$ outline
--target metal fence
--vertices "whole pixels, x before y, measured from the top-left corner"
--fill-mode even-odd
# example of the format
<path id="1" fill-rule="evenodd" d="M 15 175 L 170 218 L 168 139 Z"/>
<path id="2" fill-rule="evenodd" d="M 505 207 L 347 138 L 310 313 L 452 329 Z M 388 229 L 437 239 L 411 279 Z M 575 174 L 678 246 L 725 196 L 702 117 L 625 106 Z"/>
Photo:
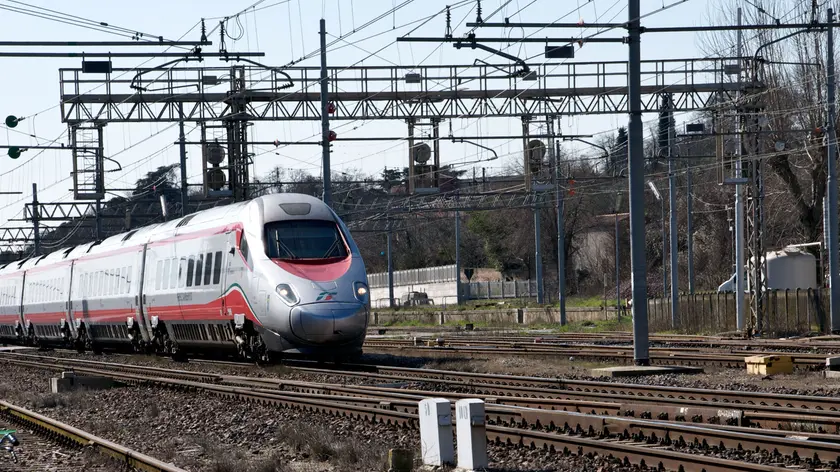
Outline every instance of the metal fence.
<path id="1" fill-rule="evenodd" d="M 452 265 L 415 269 L 394 271 L 394 286 L 401 286 L 418 284 L 457 281 L 457 276 L 456 265 Z M 368 283 L 371 288 L 381 288 L 388 287 L 388 272 L 382 272 L 380 273 L 368 274 Z"/>
<path id="2" fill-rule="evenodd" d="M 827 332 L 826 314 L 828 310 L 829 299 L 827 289 L 770 290 L 766 299 L 766 313 L 760 329 L 763 334 L 774 336 L 784 336 L 805 334 L 809 332 Z M 722 293 L 706 293 L 680 296 L 678 301 L 679 331 L 695 333 L 717 333 L 737 330 L 736 317 L 735 295 L 732 291 Z M 648 314 L 651 331 L 663 331 L 672 330 L 670 298 L 648 299 Z M 745 294 L 745 315 L 750 316 L 750 294 Z"/>
<path id="3" fill-rule="evenodd" d="M 537 285 L 535 281 L 525 280 L 517 281 L 496 281 L 464 283 L 461 285 L 462 293 L 465 299 L 469 300 L 486 299 L 526 298 L 537 298 Z"/>

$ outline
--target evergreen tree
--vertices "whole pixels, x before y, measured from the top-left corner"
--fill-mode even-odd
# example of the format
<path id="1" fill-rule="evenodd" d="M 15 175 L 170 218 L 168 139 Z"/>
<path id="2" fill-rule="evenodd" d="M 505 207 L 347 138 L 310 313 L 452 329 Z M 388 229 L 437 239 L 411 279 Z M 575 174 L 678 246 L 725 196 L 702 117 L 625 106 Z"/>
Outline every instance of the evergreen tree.
<path id="1" fill-rule="evenodd" d="M 670 133 L 675 123 L 671 106 L 669 102 L 670 98 L 666 95 L 662 97 L 657 130 L 657 135 L 655 156 L 649 166 L 649 170 L 654 171 L 660 169 L 663 164 L 667 162 L 668 157 L 669 139 Z"/>
<path id="2" fill-rule="evenodd" d="M 620 127 L 617 132 L 613 145 L 611 146 L 607 172 L 611 175 L 618 175 L 622 170 L 627 168 L 628 162 L 628 142 L 629 140 L 626 127 Z"/>

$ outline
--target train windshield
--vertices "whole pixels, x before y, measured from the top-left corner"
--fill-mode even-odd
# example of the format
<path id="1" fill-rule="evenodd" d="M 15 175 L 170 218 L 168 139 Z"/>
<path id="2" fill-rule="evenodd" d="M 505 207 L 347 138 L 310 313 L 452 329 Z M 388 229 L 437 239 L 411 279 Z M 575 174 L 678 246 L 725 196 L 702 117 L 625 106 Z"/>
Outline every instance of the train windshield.
<path id="1" fill-rule="evenodd" d="M 267 255 L 272 259 L 293 260 L 305 259 L 310 260 L 344 258 L 348 256 L 348 251 L 336 222 L 317 220 L 289 220 L 266 224 Z"/>

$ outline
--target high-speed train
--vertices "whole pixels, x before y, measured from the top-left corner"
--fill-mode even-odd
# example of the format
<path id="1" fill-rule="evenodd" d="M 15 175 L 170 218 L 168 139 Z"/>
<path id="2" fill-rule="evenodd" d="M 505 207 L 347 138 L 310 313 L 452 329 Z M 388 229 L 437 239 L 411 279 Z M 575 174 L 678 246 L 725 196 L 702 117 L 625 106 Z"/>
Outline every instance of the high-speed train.
<path id="1" fill-rule="evenodd" d="M 0 339 L 6 342 L 34 345 L 72 344 L 81 349 L 97 350 L 107 346 L 133 346 L 135 350 L 176 355 L 198 351 L 234 349 L 247 358 L 262 360 L 289 355 L 345 359 L 360 354 L 367 327 L 370 305 L 366 271 L 362 259 L 346 225 L 328 206 L 314 197 L 298 194 L 276 194 L 206 210 L 160 224 L 143 227 L 95 242 L 8 264 L 0 268 Z"/>

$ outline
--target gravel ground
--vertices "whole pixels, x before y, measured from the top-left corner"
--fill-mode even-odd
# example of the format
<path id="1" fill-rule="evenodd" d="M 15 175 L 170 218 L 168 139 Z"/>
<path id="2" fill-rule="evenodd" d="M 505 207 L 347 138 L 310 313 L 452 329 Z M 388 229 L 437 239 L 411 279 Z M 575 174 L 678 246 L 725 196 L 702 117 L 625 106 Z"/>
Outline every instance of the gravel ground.
<path id="1" fill-rule="evenodd" d="M 106 472 L 113 472 L 116 464 L 108 461 L 102 456 L 92 451 L 66 447 L 37 435 L 28 428 L 20 428 L 13 425 L 7 424 L 0 420 L 0 426 L 18 430 L 16 435 L 21 444 L 13 449 L 17 458 L 17 462 L 13 461 L 12 455 L 5 451 L 0 451 L 0 472 L 43 472 L 66 471 Z"/>
<path id="2" fill-rule="evenodd" d="M 0 375 L 0 397 L 42 413 L 191 471 L 293 472 L 382 471 L 389 446 L 415 450 L 419 440 L 416 432 L 391 426 L 366 424 L 350 419 L 246 403 L 233 399 L 224 399 L 200 392 L 190 393 L 143 387 L 133 387 L 55 395 L 47 393 L 50 372 L 6 364 Z M 492 470 L 528 472 L 571 471 L 636 471 L 637 467 L 624 467 L 609 458 L 569 456 L 554 453 L 492 445 L 488 448 Z"/>

